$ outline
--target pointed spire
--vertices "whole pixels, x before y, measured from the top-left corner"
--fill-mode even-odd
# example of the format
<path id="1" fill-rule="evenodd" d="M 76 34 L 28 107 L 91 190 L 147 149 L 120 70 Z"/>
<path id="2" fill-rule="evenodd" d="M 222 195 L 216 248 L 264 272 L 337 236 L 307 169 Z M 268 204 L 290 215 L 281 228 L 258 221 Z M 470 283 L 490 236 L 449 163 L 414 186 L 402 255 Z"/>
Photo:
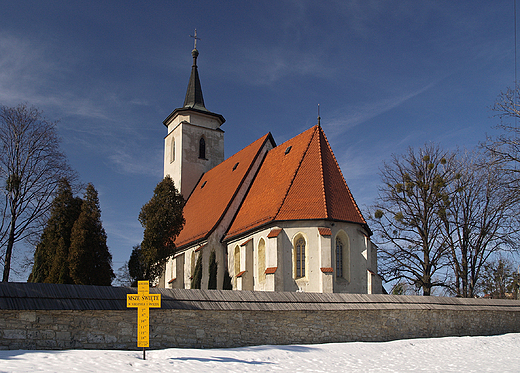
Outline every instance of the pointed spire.
<path id="1" fill-rule="evenodd" d="M 183 107 L 186 108 L 193 108 L 205 111 L 208 111 L 205 107 L 197 66 L 197 58 L 199 54 L 198 50 L 195 47 L 192 51 L 193 63 L 190 77 Z"/>
<path id="2" fill-rule="evenodd" d="M 193 64 L 184 102 L 183 106 L 174 110 L 163 122 L 164 125 L 168 127 L 169 123 L 181 112 L 199 113 L 204 115 L 208 115 L 217 119 L 218 121 L 218 127 L 225 122 L 225 118 L 220 114 L 214 113 L 206 109 L 203 97 L 200 80 L 198 74 L 197 59 L 199 55 L 197 48 L 197 40 L 202 40 L 197 37 L 196 29 L 194 35 L 189 35 L 194 38 L 194 49 L 192 50 Z"/>

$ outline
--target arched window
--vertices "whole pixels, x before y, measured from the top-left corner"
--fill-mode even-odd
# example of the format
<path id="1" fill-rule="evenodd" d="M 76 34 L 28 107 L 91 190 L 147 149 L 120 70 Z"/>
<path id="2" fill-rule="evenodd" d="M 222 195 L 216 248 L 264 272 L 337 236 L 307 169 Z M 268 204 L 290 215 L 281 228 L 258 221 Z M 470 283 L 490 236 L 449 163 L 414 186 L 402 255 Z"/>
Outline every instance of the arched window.
<path id="1" fill-rule="evenodd" d="M 350 240 L 348 235 L 342 230 L 341 230 L 336 237 L 335 242 L 336 246 L 335 247 L 336 251 L 335 256 L 335 273 L 336 279 L 344 279 L 350 282 Z"/>
<path id="2" fill-rule="evenodd" d="M 265 271 L 266 269 L 265 245 L 265 242 L 263 238 L 261 238 L 258 247 L 258 278 L 259 282 L 261 282 L 265 281 L 266 277 Z"/>
<path id="3" fill-rule="evenodd" d="M 300 278 L 305 277 L 305 238 L 301 237 L 297 239 L 295 248 L 296 252 L 296 278 Z"/>
<path id="4" fill-rule="evenodd" d="M 172 140 L 171 145 L 170 164 L 171 162 L 172 164 L 175 160 L 175 140 Z"/>
<path id="5" fill-rule="evenodd" d="M 202 136 L 199 141 L 199 158 L 202 159 L 206 159 L 206 147 L 205 140 Z"/>
<path id="6" fill-rule="evenodd" d="M 241 265 L 240 264 L 240 247 L 238 246 L 236 246 L 234 252 L 234 266 L 235 276 L 236 276 L 241 272 L 240 269 Z"/>
<path id="7" fill-rule="evenodd" d="M 336 277 L 343 277 L 343 244 L 342 240 L 338 237 L 336 239 Z"/>

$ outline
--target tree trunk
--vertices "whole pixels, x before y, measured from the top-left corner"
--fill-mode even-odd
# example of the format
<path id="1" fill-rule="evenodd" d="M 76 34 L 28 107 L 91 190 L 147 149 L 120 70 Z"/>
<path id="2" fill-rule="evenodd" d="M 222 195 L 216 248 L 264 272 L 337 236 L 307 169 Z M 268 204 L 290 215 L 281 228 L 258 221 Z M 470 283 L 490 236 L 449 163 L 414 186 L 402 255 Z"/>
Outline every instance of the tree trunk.
<path id="1" fill-rule="evenodd" d="M 15 228 L 16 218 L 13 216 L 11 220 L 10 229 L 7 247 L 5 256 L 3 276 L 2 282 L 8 282 L 9 278 L 11 262 L 12 252 L 14 244 L 15 237 Z"/>

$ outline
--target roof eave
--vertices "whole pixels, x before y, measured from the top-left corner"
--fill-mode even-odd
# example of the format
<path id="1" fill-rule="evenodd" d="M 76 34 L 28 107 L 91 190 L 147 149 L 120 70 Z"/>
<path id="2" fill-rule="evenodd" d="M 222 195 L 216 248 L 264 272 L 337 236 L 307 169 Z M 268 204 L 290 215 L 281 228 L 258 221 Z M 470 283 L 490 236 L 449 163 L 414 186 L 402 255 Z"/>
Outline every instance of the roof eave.
<path id="1" fill-rule="evenodd" d="M 221 126 L 226 120 L 221 114 L 214 113 L 207 110 L 199 109 L 195 107 L 181 107 L 183 108 L 178 108 L 173 111 L 163 122 L 163 123 L 167 128 L 173 117 L 174 117 L 179 113 L 189 111 L 194 112 L 212 117 L 217 118 L 219 121 Z"/>

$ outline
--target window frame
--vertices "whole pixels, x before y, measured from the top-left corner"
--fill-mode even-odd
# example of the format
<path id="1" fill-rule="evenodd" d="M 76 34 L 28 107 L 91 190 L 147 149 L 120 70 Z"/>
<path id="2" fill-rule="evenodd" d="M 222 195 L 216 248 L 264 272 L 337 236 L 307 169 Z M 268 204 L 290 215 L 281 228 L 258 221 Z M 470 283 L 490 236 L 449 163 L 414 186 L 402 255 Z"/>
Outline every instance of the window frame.
<path id="1" fill-rule="evenodd" d="M 295 237 L 294 244 L 294 278 L 297 280 L 301 279 L 306 278 L 307 274 L 307 256 L 308 258 L 307 251 L 307 241 L 303 235 L 300 234 Z"/>
<path id="2" fill-rule="evenodd" d="M 199 159 L 207 159 L 206 156 L 206 142 L 204 136 L 201 136 L 199 140 Z"/>

